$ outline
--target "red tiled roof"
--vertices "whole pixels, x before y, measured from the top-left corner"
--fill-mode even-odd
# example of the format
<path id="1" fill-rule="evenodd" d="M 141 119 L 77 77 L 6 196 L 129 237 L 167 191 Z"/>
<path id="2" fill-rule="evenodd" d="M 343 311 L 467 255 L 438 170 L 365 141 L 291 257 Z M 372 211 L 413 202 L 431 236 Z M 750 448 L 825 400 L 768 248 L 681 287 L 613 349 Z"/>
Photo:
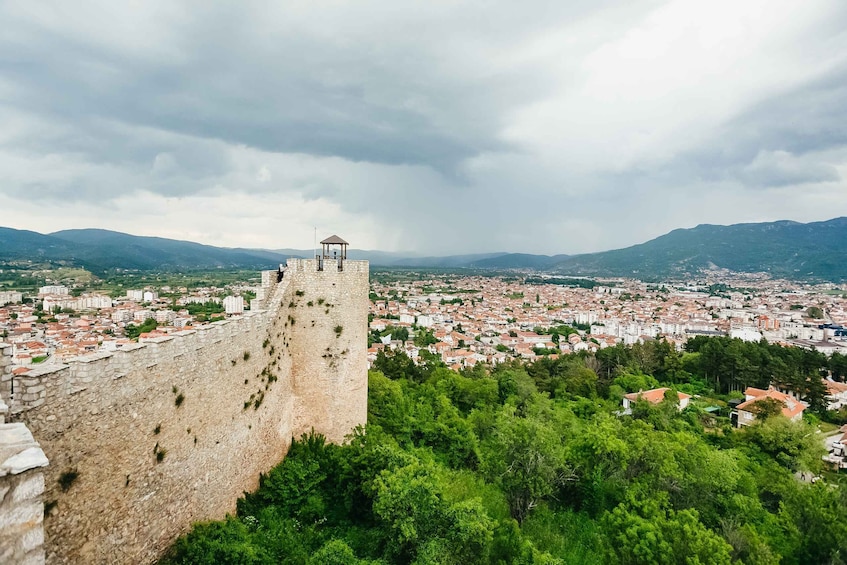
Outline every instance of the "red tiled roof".
<path id="1" fill-rule="evenodd" d="M 805 410 L 805 405 L 788 395 L 773 389 L 765 390 L 749 387 L 745 391 L 745 395 L 750 396 L 756 397 L 738 405 L 737 409 L 747 411 L 754 404 L 766 398 L 774 399 L 783 404 L 782 413 L 787 419 L 792 419 Z"/>
<path id="2" fill-rule="evenodd" d="M 828 391 L 832 394 L 837 394 L 842 392 L 847 391 L 847 383 L 843 383 L 835 381 L 827 380 L 825 382 Z"/>
<path id="3" fill-rule="evenodd" d="M 665 387 L 654 389 L 646 391 L 641 391 L 634 393 L 625 394 L 625 399 L 626 398 L 632 401 L 644 400 L 654 404 L 660 403 L 664 398 L 665 392 L 671 389 Z M 684 393 L 677 392 L 679 400 L 687 399 L 691 396 Z"/>

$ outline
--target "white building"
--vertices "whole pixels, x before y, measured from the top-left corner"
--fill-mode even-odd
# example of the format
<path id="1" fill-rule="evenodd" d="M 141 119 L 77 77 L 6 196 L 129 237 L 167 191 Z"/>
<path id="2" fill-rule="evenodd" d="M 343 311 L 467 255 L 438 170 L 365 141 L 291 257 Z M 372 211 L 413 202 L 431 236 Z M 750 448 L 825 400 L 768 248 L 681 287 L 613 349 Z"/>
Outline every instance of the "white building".
<path id="1" fill-rule="evenodd" d="M 74 309 L 76 300 L 65 295 L 48 295 L 43 298 L 42 307 L 45 312 L 52 312 L 56 308 L 61 308 Z"/>
<path id="2" fill-rule="evenodd" d="M 22 302 L 22 293 L 14 291 L 4 291 L 0 293 L 0 306 L 12 303 L 18 303 Z"/>
<path id="3" fill-rule="evenodd" d="M 423 327 L 429 327 L 433 326 L 434 322 L 433 318 L 430 316 L 422 315 L 417 317 L 417 325 Z"/>
<path id="4" fill-rule="evenodd" d="M 739 327 L 730 329 L 730 338 L 737 338 L 747 342 L 757 342 L 761 340 L 763 336 L 759 331 L 751 327 Z"/>
<path id="5" fill-rule="evenodd" d="M 139 301 L 137 302 L 143 301 L 144 295 L 144 290 L 127 290 L 126 295 L 126 299 L 134 301 Z"/>
<path id="6" fill-rule="evenodd" d="M 133 313 L 133 320 L 139 322 L 143 322 L 150 318 L 154 318 L 153 312 L 145 309 L 146 310 L 138 310 Z"/>
<path id="7" fill-rule="evenodd" d="M 111 317 L 112 321 L 118 323 L 131 321 L 133 318 L 133 311 L 126 309 L 117 309 L 112 313 Z"/>
<path id="8" fill-rule="evenodd" d="M 158 293 L 151 291 L 145 291 L 143 294 L 143 301 L 146 302 L 152 302 L 158 299 Z"/>
<path id="9" fill-rule="evenodd" d="M 172 322 L 176 317 L 176 313 L 172 310 L 166 309 L 163 309 L 155 311 L 155 315 L 156 321 L 160 324 L 167 324 Z"/>
<path id="10" fill-rule="evenodd" d="M 65 309 L 78 310 L 87 310 L 104 308 L 108 308 L 112 306 L 112 299 L 108 296 L 96 294 L 91 294 L 78 297 L 72 297 L 64 295 L 48 295 L 44 297 L 42 306 L 45 311 L 51 311 L 56 307 Z"/>
<path id="11" fill-rule="evenodd" d="M 47 285 L 49 286 L 44 286 L 39 289 L 39 295 L 45 295 L 49 294 L 58 295 L 69 295 L 69 290 L 66 286 L 60 285 Z"/>
<path id="12" fill-rule="evenodd" d="M 224 298 L 223 303 L 226 314 L 239 314 L 243 313 L 244 309 L 244 300 L 242 296 L 228 296 Z"/>
<path id="13" fill-rule="evenodd" d="M 111 298 L 107 296 L 98 294 L 88 294 L 82 296 L 77 299 L 76 309 L 82 310 L 85 309 L 94 309 L 109 308 L 114 304 Z"/>
<path id="14" fill-rule="evenodd" d="M 599 314 L 595 311 L 590 311 L 588 312 L 577 312 L 574 318 L 574 322 L 581 324 L 593 324 L 599 320 Z"/>
<path id="15" fill-rule="evenodd" d="M 187 296 L 179 299 L 178 302 L 180 304 L 205 304 L 210 302 L 212 303 L 219 304 L 221 303 L 221 299 L 217 297 L 207 296 Z"/>

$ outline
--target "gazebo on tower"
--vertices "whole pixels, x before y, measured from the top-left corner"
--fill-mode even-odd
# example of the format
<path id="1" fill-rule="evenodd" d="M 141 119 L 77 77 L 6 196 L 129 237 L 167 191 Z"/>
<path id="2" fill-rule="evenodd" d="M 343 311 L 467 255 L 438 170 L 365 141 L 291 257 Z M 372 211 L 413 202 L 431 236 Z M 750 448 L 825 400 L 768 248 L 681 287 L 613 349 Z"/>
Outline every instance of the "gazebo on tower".
<path id="1" fill-rule="evenodd" d="M 343 263 L 347 258 L 347 247 L 350 244 L 335 234 L 320 242 L 322 249 L 321 254 L 317 257 L 318 263 L 318 270 L 323 270 L 323 266 L 324 260 L 333 260 L 337 261 L 339 271 L 343 270 Z"/>

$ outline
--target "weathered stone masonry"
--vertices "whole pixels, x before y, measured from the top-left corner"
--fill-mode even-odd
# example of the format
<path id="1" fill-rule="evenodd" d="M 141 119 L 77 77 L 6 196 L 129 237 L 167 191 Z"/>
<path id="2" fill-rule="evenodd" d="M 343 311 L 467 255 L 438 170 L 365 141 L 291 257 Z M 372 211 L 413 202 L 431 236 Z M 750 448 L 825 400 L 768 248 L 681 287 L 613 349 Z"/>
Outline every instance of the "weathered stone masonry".
<path id="1" fill-rule="evenodd" d="M 281 460 L 293 438 L 313 428 L 336 442 L 366 420 L 367 383 L 366 366 L 368 262 L 345 260 L 341 271 L 335 261 L 324 260 L 322 271 L 315 260 L 290 260 L 283 282 L 270 285 L 264 310 L 116 352 L 86 356 L 63 365 L 39 368 L 14 378 L 0 367 L 0 398 L 7 399 L 11 420 L 26 423 L 51 463 L 44 471 L 44 500 L 50 510 L 44 519 L 47 563 L 151 563 L 196 520 L 219 519 L 234 511 L 236 498 L 257 486 L 259 476 Z"/>

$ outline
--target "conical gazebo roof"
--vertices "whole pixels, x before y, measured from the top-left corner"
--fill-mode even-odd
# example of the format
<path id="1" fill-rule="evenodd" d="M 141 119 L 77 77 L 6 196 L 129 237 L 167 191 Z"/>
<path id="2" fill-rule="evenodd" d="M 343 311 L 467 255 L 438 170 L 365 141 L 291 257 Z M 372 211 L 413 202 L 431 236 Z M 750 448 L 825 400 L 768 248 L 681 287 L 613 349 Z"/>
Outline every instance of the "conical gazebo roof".
<path id="1" fill-rule="evenodd" d="M 332 245 L 337 244 L 350 245 L 344 240 L 337 235 L 333 235 L 320 242 L 323 245 Z"/>

